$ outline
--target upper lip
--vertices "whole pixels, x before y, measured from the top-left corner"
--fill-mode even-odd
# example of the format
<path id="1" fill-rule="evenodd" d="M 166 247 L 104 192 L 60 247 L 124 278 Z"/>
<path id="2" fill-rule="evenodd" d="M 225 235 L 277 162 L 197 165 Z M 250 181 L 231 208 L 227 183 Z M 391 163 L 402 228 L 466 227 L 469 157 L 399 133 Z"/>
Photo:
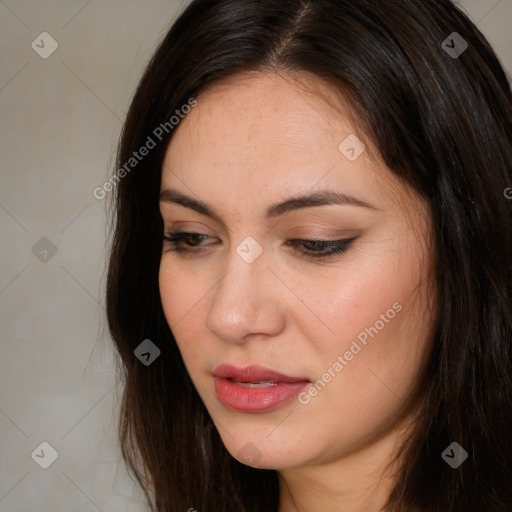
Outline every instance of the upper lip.
<path id="1" fill-rule="evenodd" d="M 236 380 L 240 382 L 263 382 L 282 383 L 309 382 L 309 379 L 302 377 L 291 377 L 270 369 L 264 367 L 252 365 L 243 367 L 237 367 L 227 364 L 221 364 L 213 370 L 213 375 L 217 377 Z"/>

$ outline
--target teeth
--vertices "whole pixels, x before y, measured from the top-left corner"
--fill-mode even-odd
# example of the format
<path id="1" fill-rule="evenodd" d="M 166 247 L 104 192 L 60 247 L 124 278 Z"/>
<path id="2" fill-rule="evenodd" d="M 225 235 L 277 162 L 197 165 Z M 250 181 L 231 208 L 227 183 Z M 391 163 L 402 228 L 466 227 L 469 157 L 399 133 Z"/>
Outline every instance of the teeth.
<path id="1" fill-rule="evenodd" d="M 255 388 L 259 388 L 270 387 L 277 385 L 276 383 L 271 382 L 267 381 L 247 382 L 242 382 L 238 381 L 235 379 L 233 379 L 234 382 L 243 387 Z"/>

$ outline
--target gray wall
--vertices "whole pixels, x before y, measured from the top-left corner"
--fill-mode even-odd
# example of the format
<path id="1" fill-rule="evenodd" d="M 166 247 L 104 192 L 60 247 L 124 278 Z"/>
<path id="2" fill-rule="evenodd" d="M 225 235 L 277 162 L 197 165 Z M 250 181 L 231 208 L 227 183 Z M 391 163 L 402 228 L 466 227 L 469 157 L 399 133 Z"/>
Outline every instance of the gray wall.
<path id="1" fill-rule="evenodd" d="M 111 342 L 105 327 L 104 295 L 106 246 L 106 201 L 94 198 L 93 189 L 103 184 L 113 165 L 116 143 L 127 105 L 144 65 L 175 16 L 186 2 L 167 0 L 136 1 L 132 0 L 5 0 L 0 2 L 1 71 L 0 80 L 1 139 L 0 144 L 0 228 L 4 250 L 0 263 L 1 356 L 0 361 L 0 511 L 144 511 L 141 495 L 127 478 L 116 445 L 116 420 L 120 389 L 116 388 Z M 512 69 L 512 34 L 508 29 L 512 21 L 512 0 L 466 0 L 461 3 L 494 45 L 508 71 Z M 52 450 L 41 442 L 48 442 L 59 455 L 47 470 L 39 466 L 52 462 Z M 53 42 L 48 36 L 38 36 L 46 30 L 59 45 L 49 57 Z"/>

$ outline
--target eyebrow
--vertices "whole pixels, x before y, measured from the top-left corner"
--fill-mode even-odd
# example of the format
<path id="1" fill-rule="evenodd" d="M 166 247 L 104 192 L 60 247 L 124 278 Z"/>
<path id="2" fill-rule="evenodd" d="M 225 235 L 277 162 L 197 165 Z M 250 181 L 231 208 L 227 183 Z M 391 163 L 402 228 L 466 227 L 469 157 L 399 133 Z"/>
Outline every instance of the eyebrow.
<path id="1" fill-rule="evenodd" d="M 369 203 L 347 194 L 330 190 L 323 190 L 316 192 L 307 194 L 297 197 L 293 197 L 279 203 L 269 206 L 265 213 L 265 218 L 275 218 L 291 211 L 303 208 L 330 205 L 345 205 L 358 207 L 362 207 L 373 210 L 379 209 Z M 222 223 L 221 215 L 212 207 L 204 202 L 185 195 L 173 189 L 163 189 L 160 194 L 160 202 L 175 203 L 194 210 L 199 213 L 212 218 Z"/>

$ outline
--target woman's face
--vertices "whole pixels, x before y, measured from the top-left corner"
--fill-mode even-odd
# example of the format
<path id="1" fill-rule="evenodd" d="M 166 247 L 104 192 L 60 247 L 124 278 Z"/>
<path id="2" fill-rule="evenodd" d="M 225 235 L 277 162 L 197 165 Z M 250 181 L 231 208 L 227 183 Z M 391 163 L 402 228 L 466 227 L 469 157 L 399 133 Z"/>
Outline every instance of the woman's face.
<path id="1" fill-rule="evenodd" d="M 199 234 L 164 243 L 159 277 L 162 306 L 191 378 L 230 453 L 240 461 L 256 467 L 280 469 L 331 463 L 379 442 L 392 444 L 392 432 L 397 432 L 404 403 L 417 378 L 426 353 L 433 308 L 429 271 L 428 207 L 392 174 L 378 157 L 370 158 L 369 143 L 350 123 L 347 112 L 328 103 L 313 91 L 330 91 L 315 79 L 309 78 L 310 91 L 288 77 L 262 73 L 251 78 L 236 76 L 201 95 L 195 108 L 180 123 L 167 150 L 162 172 L 160 205 L 166 235 L 182 231 Z M 306 240 L 344 241 L 327 245 Z M 339 251 L 322 258 L 314 256 L 334 250 Z"/>

